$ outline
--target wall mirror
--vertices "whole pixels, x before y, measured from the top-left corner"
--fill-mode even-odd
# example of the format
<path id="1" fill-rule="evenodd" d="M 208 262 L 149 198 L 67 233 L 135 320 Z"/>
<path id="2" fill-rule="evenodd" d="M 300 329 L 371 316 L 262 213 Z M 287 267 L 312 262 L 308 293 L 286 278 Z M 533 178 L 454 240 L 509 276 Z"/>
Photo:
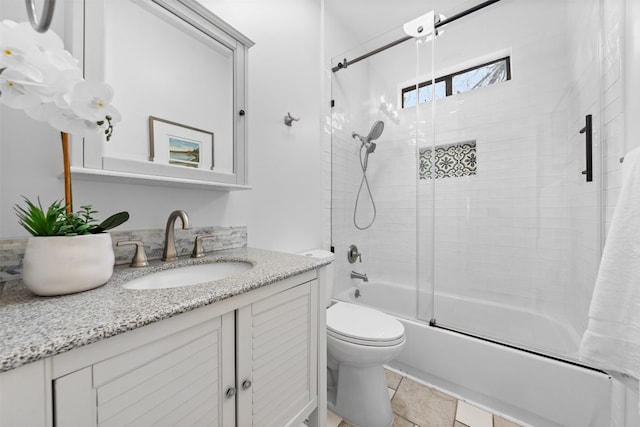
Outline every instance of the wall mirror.
<path id="1" fill-rule="evenodd" d="M 246 110 L 247 52 L 253 42 L 194 0 L 92 0 L 84 2 L 82 13 L 76 12 L 83 24 L 82 38 L 74 36 L 72 49 L 79 59 L 84 51 L 85 78 L 103 80 L 112 86 L 115 94 L 113 103 L 122 115 L 109 142 L 102 141 L 100 136 L 86 137 L 82 143 L 73 141 L 72 171 L 75 175 L 112 180 L 136 180 L 163 185 L 205 186 L 215 189 L 247 189 L 247 173 Z"/>

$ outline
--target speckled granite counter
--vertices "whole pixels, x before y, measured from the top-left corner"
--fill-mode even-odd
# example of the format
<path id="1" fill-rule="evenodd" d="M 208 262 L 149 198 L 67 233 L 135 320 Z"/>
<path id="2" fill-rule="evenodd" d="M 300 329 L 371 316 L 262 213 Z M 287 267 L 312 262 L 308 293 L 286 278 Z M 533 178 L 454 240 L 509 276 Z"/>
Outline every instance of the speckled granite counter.
<path id="1" fill-rule="evenodd" d="M 328 262 L 307 257 L 249 248 L 240 248 L 214 252 L 200 259 L 183 258 L 173 263 L 152 262 L 148 268 L 116 268 L 110 281 L 102 287 L 81 293 L 58 297 L 38 297 L 26 289 L 20 281 L 7 282 L 0 298 L 0 372 L 5 371 L 88 344 L 203 306 L 255 289 L 327 264 Z M 123 283 L 149 273 L 173 267 L 211 262 L 217 260 L 247 261 L 255 264 L 253 268 L 241 274 L 217 281 L 215 285 L 201 284 L 186 287 L 151 290 L 133 290 L 121 288 Z"/>

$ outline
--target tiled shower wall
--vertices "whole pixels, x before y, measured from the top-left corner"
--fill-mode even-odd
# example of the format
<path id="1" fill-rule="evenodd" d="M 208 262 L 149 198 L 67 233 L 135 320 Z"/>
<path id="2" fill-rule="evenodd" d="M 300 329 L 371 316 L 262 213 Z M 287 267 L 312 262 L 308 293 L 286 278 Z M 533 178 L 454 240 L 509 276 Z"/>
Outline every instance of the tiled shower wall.
<path id="1" fill-rule="evenodd" d="M 508 2 L 467 17 L 436 40 L 436 62 L 440 75 L 506 54 L 511 55 L 513 80 L 436 102 L 436 145 L 477 141 L 477 175 L 443 179 L 433 180 L 419 181 L 419 221 L 416 233 L 416 135 L 420 147 L 431 147 L 433 131 L 430 104 L 422 104 L 417 115 L 415 109 L 397 110 L 399 89 L 418 74 L 429 75 L 431 48 L 421 47 L 419 53 L 410 41 L 333 75 L 332 97 L 337 102 L 331 113 L 336 129 L 329 153 L 333 156 L 332 242 L 336 249 L 338 290 L 350 285 L 349 270 L 366 272 L 372 281 L 390 281 L 406 286 L 416 286 L 415 266 L 419 258 L 421 289 L 430 290 L 434 259 L 437 291 L 521 307 L 553 317 L 572 327 L 578 337 L 586 325 L 586 315 L 600 255 L 598 186 L 604 185 L 605 218 L 607 222 L 619 188 L 622 124 L 620 65 L 621 10 L 625 0 L 546 2 L 544 9 L 530 2 Z M 359 144 L 350 137 L 353 130 L 365 135 L 374 120 L 383 120 L 386 126 L 375 153 L 370 155 L 368 176 L 379 213 L 375 223 L 368 231 L 357 231 L 352 223 L 354 202 L 361 176 L 358 155 Z M 604 150 L 604 170 L 596 163 L 596 181 L 587 184 L 580 172 L 584 169 L 584 136 L 579 134 L 586 114 L 594 114 L 594 142 Z M 345 253 L 350 243 L 356 243 L 363 254 L 363 264 L 347 265 Z M 603 79 L 599 79 L 599 33 L 600 19 L 605 30 Z M 371 214 L 365 189 L 360 199 L 362 222 Z M 429 308 L 424 306 L 420 316 L 430 318 Z M 437 318 L 447 320 L 448 313 L 436 313 Z M 435 236 L 431 231 L 435 204 Z M 487 18 L 502 25 L 486 26 Z M 603 117 L 599 115 L 601 89 Z"/>

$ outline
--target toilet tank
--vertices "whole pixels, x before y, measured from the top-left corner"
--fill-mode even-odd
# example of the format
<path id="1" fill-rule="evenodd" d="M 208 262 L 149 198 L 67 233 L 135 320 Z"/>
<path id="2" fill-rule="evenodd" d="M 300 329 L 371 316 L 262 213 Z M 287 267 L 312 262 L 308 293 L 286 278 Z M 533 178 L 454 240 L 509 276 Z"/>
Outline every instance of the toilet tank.
<path id="1" fill-rule="evenodd" d="M 332 295 L 334 282 L 334 267 L 333 262 L 335 259 L 335 255 L 331 252 L 326 250 L 320 249 L 315 249 L 299 253 L 299 255 L 311 257 L 318 259 L 331 261 L 331 264 L 326 266 L 327 276 L 325 302 L 325 307 L 328 307 L 330 303 Z"/>

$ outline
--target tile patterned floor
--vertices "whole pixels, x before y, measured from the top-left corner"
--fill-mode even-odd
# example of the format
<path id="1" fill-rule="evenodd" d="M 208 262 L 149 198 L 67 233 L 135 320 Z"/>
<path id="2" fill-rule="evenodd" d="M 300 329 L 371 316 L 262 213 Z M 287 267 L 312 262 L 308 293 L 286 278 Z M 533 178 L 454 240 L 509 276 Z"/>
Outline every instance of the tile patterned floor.
<path id="1" fill-rule="evenodd" d="M 486 411 L 421 383 L 392 371 L 385 370 L 394 416 L 394 421 L 392 427 L 521 427 L 520 425 Z M 334 414 L 329 413 L 328 427 L 353 427 Z"/>

